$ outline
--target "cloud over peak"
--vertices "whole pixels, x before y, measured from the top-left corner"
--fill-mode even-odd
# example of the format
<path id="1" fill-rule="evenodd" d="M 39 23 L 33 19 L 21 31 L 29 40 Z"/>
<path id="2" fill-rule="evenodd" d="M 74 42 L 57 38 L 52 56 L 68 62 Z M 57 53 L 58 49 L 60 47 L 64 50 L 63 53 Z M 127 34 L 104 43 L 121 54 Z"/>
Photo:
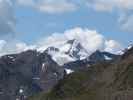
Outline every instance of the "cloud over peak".
<path id="1" fill-rule="evenodd" d="M 118 51 L 122 49 L 122 48 L 121 44 L 114 40 L 109 40 L 101 34 L 99 33 L 95 30 L 90 30 L 86 28 L 76 27 L 75 28 L 69 29 L 65 31 L 62 33 L 52 33 L 54 34 L 46 38 L 42 38 L 39 42 L 40 47 L 46 48 L 50 46 L 58 46 L 63 45 L 61 44 L 66 42 L 66 41 L 75 39 L 79 41 L 84 48 L 91 54 L 93 52 L 97 50 L 107 51 L 113 53 L 118 53 Z"/>
<path id="2" fill-rule="evenodd" d="M 75 28 L 69 29 L 65 31 L 62 33 L 53 33 L 51 36 L 42 38 L 36 43 L 32 45 L 27 45 L 26 43 L 22 42 L 16 42 L 7 43 L 6 41 L 2 40 L 0 42 L 0 53 L 1 55 L 5 54 L 16 53 L 24 51 L 30 49 L 36 49 L 40 51 L 40 50 L 44 50 L 51 46 L 58 47 L 60 47 L 69 40 L 73 40 L 74 39 L 78 40 L 81 44 L 87 51 L 90 54 L 96 51 L 96 50 L 107 51 L 113 53 L 119 53 L 119 52 L 122 48 L 121 44 L 118 42 L 114 40 L 110 40 L 106 39 L 103 35 L 99 33 L 95 30 L 90 30 L 86 28 L 76 27 Z"/>

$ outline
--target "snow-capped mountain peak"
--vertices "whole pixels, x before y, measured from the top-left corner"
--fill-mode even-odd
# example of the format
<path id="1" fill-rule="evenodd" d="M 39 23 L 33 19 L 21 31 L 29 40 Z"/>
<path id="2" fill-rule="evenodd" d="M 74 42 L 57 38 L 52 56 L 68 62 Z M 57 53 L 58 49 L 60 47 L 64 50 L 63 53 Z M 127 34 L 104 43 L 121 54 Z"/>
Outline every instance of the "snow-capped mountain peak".
<path id="1" fill-rule="evenodd" d="M 87 49 L 86 51 L 85 49 L 78 40 L 74 39 L 75 40 L 71 40 L 66 43 L 71 43 L 71 47 L 67 53 L 72 57 L 78 60 L 81 60 L 87 57 L 88 55 Z"/>
<path id="2" fill-rule="evenodd" d="M 47 49 L 43 50 L 42 48 L 43 52 L 44 52 L 50 55 L 51 55 L 52 59 L 60 65 L 62 66 L 63 65 L 69 62 L 75 62 L 73 61 L 88 59 L 88 61 L 96 62 L 100 60 L 100 61 L 107 60 L 112 60 L 114 57 L 114 55 L 110 53 L 102 51 L 97 50 L 91 53 L 86 50 L 84 46 L 83 47 L 82 42 L 76 39 L 71 39 L 73 40 L 70 40 L 63 42 L 57 44 L 57 43 L 54 45 L 50 45 L 52 46 L 47 47 Z"/>
<path id="3" fill-rule="evenodd" d="M 88 56 L 87 50 L 84 49 L 84 48 L 78 40 L 74 39 L 72 40 L 66 41 L 65 43 L 54 46 L 49 47 L 43 52 L 45 52 L 51 55 L 54 61 L 55 61 L 60 65 L 62 65 L 68 62 L 79 60 L 81 60 L 87 58 Z"/>

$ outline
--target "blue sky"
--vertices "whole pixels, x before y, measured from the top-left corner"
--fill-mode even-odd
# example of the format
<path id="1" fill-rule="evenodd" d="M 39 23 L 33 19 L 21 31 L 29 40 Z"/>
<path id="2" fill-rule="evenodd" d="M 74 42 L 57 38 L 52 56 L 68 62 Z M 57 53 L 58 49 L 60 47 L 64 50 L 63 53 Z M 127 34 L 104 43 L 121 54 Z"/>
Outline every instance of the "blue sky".
<path id="1" fill-rule="evenodd" d="M 40 12 L 36 10 L 29 7 L 21 6 L 16 6 L 15 9 L 15 14 L 17 22 L 16 25 L 16 30 L 18 34 L 17 33 L 16 38 L 20 39 L 27 42 L 33 42 L 35 41 L 42 36 L 47 36 L 55 32 L 62 32 L 68 29 L 79 26 L 80 27 L 85 27 L 87 28 L 96 30 L 102 34 L 106 36 L 104 37 L 111 39 L 111 38 L 119 41 L 125 45 L 126 45 L 132 41 L 133 41 L 133 32 L 125 31 L 122 30 L 120 25 L 117 20 L 118 20 L 119 14 L 115 12 L 107 12 L 97 11 L 90 9 L 86 6 L 85 8 L 84 5 L 83 5 L 75 11 L 70 12 L 58 13 L 51 14 L 43 12 Z"/>
<path id="2" fill-rule="evenodd" d="M 63 33 L 66 30 L 73 29 L 71 28 L 77 27 L 86 28 L 91 30 L 95 30 L 101 34 L 108 39 L 112 39 L 117 41 L 121 44 L 125 46 L 126 46 L 132 42 L 133 42 L 133 28 L 132 30 L 133 24 L 133 1 L 131 0 L 114 0 L 110 1 L 106 0 L 1 0 L 0 6 L 1 5 L 5 5 L 1 7 L 0 16 L 7 16 L 7 18 L 5 18 L 5 22 L 2 22 L 1 18 L 0 20 L 0 39 L 8 39 L 8 38 L 22 41 L 29 44 L 33 44 L 38 40 L 43 37 L 47 37 L 51 35 L 55 32 Z M 7 22 L 9 22 L 12 24 L 7 24 Z M 2 13 L 5 11 L 6 13 Z"/>

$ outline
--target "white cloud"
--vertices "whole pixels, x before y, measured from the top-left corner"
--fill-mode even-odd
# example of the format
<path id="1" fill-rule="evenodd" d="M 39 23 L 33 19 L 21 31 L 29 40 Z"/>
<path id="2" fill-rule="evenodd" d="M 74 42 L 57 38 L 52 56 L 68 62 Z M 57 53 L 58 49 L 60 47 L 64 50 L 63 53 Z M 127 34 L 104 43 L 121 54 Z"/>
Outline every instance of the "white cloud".
<path id="1" fill-rule="evenodd" d="M 55 33 L 51 36 L 50 36 L 47 38 L 41 39 L 39 42 L 40 47 L 44 48 L 45 49 L 50 46 L 59 46 L 66 42 L 66 41 L 74 39 L 77 39 L 90 54 L 98 49 L 101 50 L 103 50 L 108 51 L 112 53 L 116 53 L 116 51 L 118 51 L 123 48 L 122 47 L 117 41 L 113 40 L 108 40 L 101 34 L 94 30 L 90 30 L 85 28 L 85 29 L 78 27 L 75 28 L 67 30 L 63 33 Z"/>
<path id="2" fill-rule="evenodd" d="M 121 44 L 114 40 L 106 40 L 105 43 L 105 47 L 104 51 L 105 51 L 112 53 L 117 54 L 121 51 L 119 50 L 122 50 L 122 46 L 120 45 Z"/>
<path id="3" fill-rule="evenodd" d="M 113 7 L 113 5 L 112 1 L 104 0 L 95 0 L 92 2 L 91 0 L 91 2 L 88 0 L 87 2 L 87 6 L 92 9 L 98 11 L 112 11 Z"/>
<path id="4" fill-rule="evenodd" d="M 45 50 L 46 49 L 50 46 L 55 46 L 59 47 L 61 46 L 69 40 L 76 39 L 77 39 L 88 52 L 90 54 L 99 49 L 99 50 L 106 51 L 113 53 L 116 53 L 122 49 L 122 47 L 117 41 L 113 40 L 108 40 L 101 34 L 94 30 L 90 30 L 86 28 L 85 28 L 75 27 L 77 28 L 69 29 L 67 30 L 62 33 L 52 33 L 54 34 L 48 37 L 45 37 L 39 40 L 36 44 L 32 45 L 29 45 L 23 42 L 17 41 L 7 42 L 3 40 L 0 40 L 0 55 L 15 53 L 17 53 L 30 49 L 36 49 L 40 50 L 41 49 Z"/>
<path id="5" fill-rule="evenodd" d="M 19 53 L 27 50 L 32 49 L 32 50 L 36 48 L 36 46 L 34 45 L 27 45 L 26 43 L 14 40 L 15 41 L 10 41 L 0 40 L 0 56 L 4 55 L 9 54 Z"/>
<path id="6" fill-rule="evenodd" d="M 4 46 L 5 46 L 6 42 L 5 40 L 0 40 L 0 53 L 2 51 Z"/>
<path id="7" fill-rule="evenodd" d="M 31 50 L 36 49 L 36 46 L 34 45 L 27 45 L 26 43 L 22 42 L 18 43 L 16 45 L 16 52 L 20 52 L 25 51 L 30 49 Z"/>
<path id="8" fill-rule="evenodd" d="M 76 4 L 73 3 L 69 1 L 65 0 L 36 0 L 38 1 L 32 0 L 27 1 L 29 0 L 17 0 L 17 3 L 21 5 L 31 7 L 36 9 L 41 12 L 53 14 L 60 13 L 62 13 L 71 11 L 75 11 L 77 8 Z"/>
<path id="9" fill-rule="evenodd" d="M 12 3 L 8 0 L 0 0 L 0 34 L 5 34 L 14 32 L 15 28 L 15 23 L 16 25 L 15 21 L 15 17 L 13 12 Z"/>
<path id="10" fill-rule="evenodd" d="M 94 9 L 94 10 L 101 11 L 110 11 L 118 9 L 119 10 L 133 10 L 133 1 L 131 0 L 96 0 L 90 1 L 92 0 L 86 0 L 88 4 L 88 6 Z"/>
<path id="11" fill-rule="evenodd" d="M 34 6 L 34 0 L 16 0 L 16 3 L 20 5 L 27 6 Z"/>
<path id="12" fill-rule="evenodd" d="M 52 13 L 61 13 L 71 11 L 77 10 L 75 9 L 77 8 L 76 5 L 70 2 L 63 0 L 57 0 L 59 1 L 55 0 L 47 1 L 49 0 L 43 0 L 42 3 L 41 1 L 37 7 L 41 12 Z"/>
<path id="13" fill-rule="evenodd" d="M 117 12 L 117 13 L 120 17 L 118 19 L 118 23 L 120 23 L 120 28 L 125 31 L 129 32 L 133 32 L 132 25 L 133 27 L 133 20 L 132 16 L 128 16 L 128 13 L 133 11 L 133 0 L 86 0 L 87 2 L 88 7 L 91 9 L 95 10 L 95 11 L 110 12 Z M 123 22 L 124 20 L 124 24 Z"/>
<path id="14" fill-rule="evenodd" d="M 127 18 L 122 20 L 126 20 L 122 23 L 121 22 L 122 26 L 122 30 L 129 32 L 133 32 L 133 15 L 129 15 L 131 16 L 125 17 Z"/>

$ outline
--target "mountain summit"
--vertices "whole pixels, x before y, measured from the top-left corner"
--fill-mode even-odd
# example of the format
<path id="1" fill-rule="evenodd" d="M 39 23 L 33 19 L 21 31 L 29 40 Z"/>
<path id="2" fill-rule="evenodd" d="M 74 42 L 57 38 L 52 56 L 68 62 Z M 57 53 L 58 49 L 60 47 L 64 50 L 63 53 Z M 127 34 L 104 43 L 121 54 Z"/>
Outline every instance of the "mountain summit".
<path id="1" fill-rule="evenodd" d="M 62 65 L 66 63 L 78 60 L 82 60 L 88 57 L 89 55 L 89 53 L 87 51 L 81 44 L 78 40 L 74 39 L 75 40 L 70 40 L 61 45 L 56 47 L 56 46 L 49 47 L 44 51 L 47 53 L 52 56 L 53 60 L 55 61 L 60 65 Z"/>
<path id="2" fill-rule="evenodd" d="M 86 49 L 82 44 L 81 42 L 76 39 L 72 39 L 74 40 L 69 40 L 63 43 L 59 43 L 58 45 L 54 45 L 50 47 L 49 47 L 45 50 L 43 51 L 45 52 L 50 55 L 51 55 L 52 59 L 60 65 L 61 65 L 61 66 L 70 62 L 73 62 L 86 59 L 90 60 L 89 59 L 94 61 L 95 60 L 112 60 L 115 56 L 117 54 L 113 54 L 108 52 L 98 50 L 91 52 L 90 52 L 87 50 Z"/>

